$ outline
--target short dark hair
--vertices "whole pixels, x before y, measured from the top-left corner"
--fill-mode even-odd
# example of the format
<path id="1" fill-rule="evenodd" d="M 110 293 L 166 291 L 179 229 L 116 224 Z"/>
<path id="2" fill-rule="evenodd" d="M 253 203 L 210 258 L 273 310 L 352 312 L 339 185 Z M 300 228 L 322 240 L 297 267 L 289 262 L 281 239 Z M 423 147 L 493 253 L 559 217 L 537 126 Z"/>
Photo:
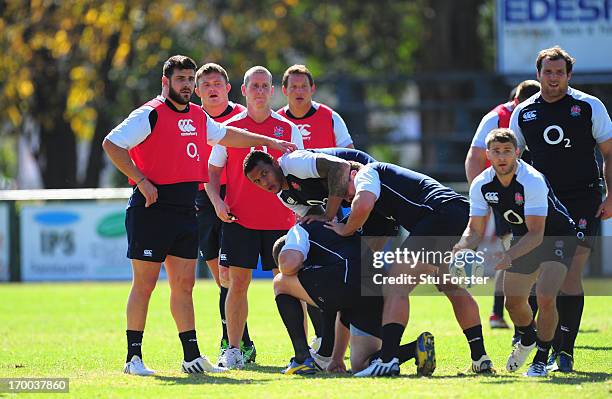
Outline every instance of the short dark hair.
<path id="1" fill-rule="evenodd" d="M 197 70 L 197 66 L 194 60 L 189 57 L 181 55 L 176 55 L 171 57 L 164 63 L 163 68 L 163 75 L 170 79 L 175 69 L 190 69 L 195 71 Z"/>
<path id="2" fill-rule="evenodd" d="M 519 102 L 523 102 L 541 90 L 541 86 L 539 82 L 535 80 L 526 80 L 522 82 L 517 86 L 516 96 Z"/>
<path id="3" fill-rule="evenodd" d="M 514 133 L 511 129 L 507 128 L 498 128 L 490 131 L 487 135 L 485 141 L 487 149 L 489 149 L 491 143 L 495 142 L 502 143 L 512 143 L 515 148 L 518 148 L 518 145 L 516 137 Z"/>
<path id="4" fill-rule="evenodd" d="M 198 84 L 201 76 L 216 73 L 220 74 L 224 78 L 226 83 L 229 83 L 228 75 L 226 71 L 223 67 L 218 64 L 214 63 L 206 63 L 197 70 L 195 77 L 196 85 Z"/>
<path id="5" fill-rule="evenodd" d="M 266 152 L 258 150 L 256 150 L 249 153 L 245 158 L 243 162 L 243 170 L 245 177 L 261 162 L 266 164 L 273 165 L 275 159 L 271 155 Z"/>
<path id="6" fill-rule="evenodd" d="M 538 73 L 542 72 L 541 71 L 542 63 L 544 59 L 548 59 L 552 61 L 555 61 L 560 59 L 564 59 L 566 63 L 566 73 L 568 74 L 572 72 L 573 66 L 575 59 L 569 55 L 566 51 L 559 46 L 555 46 L 550 48 L 544 49 L 539 52 L 536 61 L 536 65 Z"/>
<path id="7" fill-rule="evenodd" d="M 358 171 L 365 166 L 364 165 L 356 161 L 348 160 L 350 161 L 346 161 L 350 164 L 350 171 L 356 170 L 357 171 Z"/>
<path id="8" fill-rule="evenodd" d="M 272 253 L 274 262 L 277 268 L 279 267 L 279 259 L 280 253 L 285 244 L 286 240 L 286 235 L 284 235 L 279 238 L 276 241 L 273 245 Z"/>
<path id="9" fill-rule="evenodd" d="M 314 86 L 314 82 L 312 74 L 306 66 L 301 64 L 297 64 L 290 67 L 285 71 L 283 75 L 282 82 L 283 87 L 287 88 L 289 76 L 292 74 L 301 74 L 306 75 L 309 81 L 310 86 Z"/>

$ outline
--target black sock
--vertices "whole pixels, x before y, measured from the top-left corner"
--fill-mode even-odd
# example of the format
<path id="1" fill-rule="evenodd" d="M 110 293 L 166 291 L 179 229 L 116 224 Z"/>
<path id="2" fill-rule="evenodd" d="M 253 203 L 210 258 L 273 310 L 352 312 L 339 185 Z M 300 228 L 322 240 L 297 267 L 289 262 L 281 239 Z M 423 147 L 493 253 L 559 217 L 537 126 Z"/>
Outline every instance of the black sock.
<path id="1" fill-rule="evenodd" d="M 229 341 L 227 333 L 227 329 L 225 311 L 225 305 L 226 299 L 228 292 L 228 288 L 222 286 L 220 287 L 219 306 L 219 312 L 221 321 L 222 329 L 222 339 L 228 341 Z"/>
<path id="2" fill-rule="evenodd" d="M 525 326 L 517 326 L 518 331 L 521 338 L 520 343 L 524 346 L 529 346 L 536 342 L 536 332 L 533 321 L 529 325 Z"/>
<path id="3" fill-rule="evenodd" d="M 561 331 L 562 317 L 562 312 L 564 307 L 563 305 L 564 297 L 562 292 L 559 292 L 556 298 L 556 306 L 558 314 L 558 321 L 552 343 L 552 349 L 553 353 L 558 353 L 560 352 L 563 340 L 563 335 Z"/>
<path id="4" fill-rule="evenodd" d="M 127 342 L 127 346 L 128 348 L 127 352 L 126 363 L 130 361 L 134 355 L 139 356 L 142 360 L 142 355 L 141 348 L 143 336 L 143 331 L 126 330 Z"/>
<path id="5" fill-rule="evenodd" d="M 472 360 L 476 361 L 480 359 L 483 355 L 487 355 L 484 346 L 484 339 L 482 333 L 482 327 L 480 324 L 462 331 L 465 335 L 470 347 L 471 355 Z"/>
<path id="6" fill-rule="evenodd" d="M 553 341 L 541 341 L 538 336 L 536 343 L 536 349 L 537 349 L 533 362 L 540 362 L 546 364 L 548 359 L 548 355 L 552 342 Z"/>
<path id="7" fill-rule="evenodd" d="M 584 306 L 584 294 L 582 293 L 578 295 L 571 295 L 563 294 L 558 298 L 562 298 L 560 310 L 558 308 L 559 316 L 559 327 L 561 339 L 559 350 L 567 353 L 573 356 L 573 351 L 575 342 L 579 329 Z"/>
<path id="8" fill-rule="evenodd" d="M 391 323 L 385 324 L 382 328 L 382 339 L 381 358 L 384 363 L 387 363 L 393 359 L 398 357 L 399 353 L 399 347 L 404 330 L 406 327 L 398 323 Z"/>
<path id="9" fill-rule="evenodd" d="M 195 330 L 191 330 L 179 333 L 179 337 L 183 348 L 184 358 L 185 361 L 188 362 L 192 361 L 201 356 L 200 354 L 197 342 L 196 332 Z"/>
<path id="10" fill-rule="evenodd" d="M 245 324 L 242 337 L 242 341 L 244 345 L 248 347 L 253 345 L 253 343 L 250 337 L 248 329 L 248 325 L 246 321 L 245 320 Z"/>
<path id="11" fill-rule="evenodd" d="M 533 318 L 535 319 L 538 310 L 537 297 L 536 295 L 530 295 L 528 299 L 528 302 L 530 307 L 532 311 Z"/>
<path id="12" fill-rule="evenodd" d="M 412 341 L 412 342 L 400 346 L 398 353 L 399 364 L 401 365 L 407 361 L 416 357 L 416 349 L 417 341 Z M 368 361 L 369 364 L 374 360 L 381 357 L 381 350 L 371 355 Z"/>
<path id="13" fill-rule="evenodd" d="M 335 332 L 336 312 L 318 312 L 321 313 L 321 319 L 322 329 L 320 337 L 322 337 L 321 344 L 317 353 L 322 356 L 327 357 L 331 357 L 334 348 Z"/>
<path id="14" fill-rule="evenodd" d="M 416 350 L 417 342 L 416 340 L 407 344 L 401 345 L 399 349 L 399 361 L 400 365 L 407 361 L 416 357 Z"/>
<path id="15" fill-rule="evenodd" d="M 298 299 L 286 294 L 279 294 L 275 299 L 279 313 L 290 337 L 294 349 L 296 362 L 301 363 L 310 356 L 309 349 L 304 329 L 304 314 L 301 303 Z"/>
<path id="16" fill-rule="evenodd" d="M 504 310 L 504 296 L 502 295 L 495 295 L 494 297 L 493 310 L 493 314 L 503 318 Z"/>
<path id="17" fill-rule="evenodd" d="M 316 307 L 311 305 L 307 305 L 307 312 L 313 326 L 316 337 L 323 337 L 324 331 L 324 325 L 323 314 L 320 309 Z"/>

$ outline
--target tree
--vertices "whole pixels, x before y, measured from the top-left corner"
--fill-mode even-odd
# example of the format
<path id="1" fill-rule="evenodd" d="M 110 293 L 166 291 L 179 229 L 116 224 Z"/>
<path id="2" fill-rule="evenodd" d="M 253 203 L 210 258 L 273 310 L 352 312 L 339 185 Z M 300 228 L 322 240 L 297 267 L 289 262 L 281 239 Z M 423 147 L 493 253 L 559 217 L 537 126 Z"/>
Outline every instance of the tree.
<path id="1" fill-rule="evenodd" d="M 161 76 L 161 63 L 168 55 L 174 40 L 172 35 L 159 29 L 163 25 L 171 32 L 176 25 L 191 18 L 185 6 L 168 1 L 93 1 L 85 2 L 71 1 L 59 2 L 33 1 L 25 4 L 18 0 L 8 0 L 1 10 L 0 26 L 4 27 L 5 34 L 0 42 L 0 73 L 7 78 L 0 99 L 0 118 L 11 122 L 13 133 L 18 133 L 26 119 L 32 120 L 39 131 L 40 148 L 36 155 L 46 188 L 94 187 L 98 185 L 102 159 L 100 145 L 103 138 L 117 120 L 117 106 L 128 104 L 124 109 L 132 109 L 134 99 L 129 92 L 136 90 L 152 90 L 155 81 L 150 78 L 153 67 Z M 77 141 L 89 142 L 89 154 L 85 178 L 77 182 Z M 155 89 L 159 91 L 159 79 Z"/>

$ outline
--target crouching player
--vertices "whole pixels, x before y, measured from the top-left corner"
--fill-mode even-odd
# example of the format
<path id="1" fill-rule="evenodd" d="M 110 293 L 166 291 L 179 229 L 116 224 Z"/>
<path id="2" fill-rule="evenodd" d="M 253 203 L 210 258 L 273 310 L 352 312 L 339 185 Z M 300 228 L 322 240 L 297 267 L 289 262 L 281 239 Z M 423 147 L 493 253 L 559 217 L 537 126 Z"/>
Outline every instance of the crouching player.
<path id="1" fill-rule="evenodd" d="M 382 297 L 369 297 L 361 296 L 360 287 L 360 260 L 361 256 L 360 237 L 356 235 L 341 237 L 318 221 L 307 224 L 299 224 L 290 229 L 286 237 L 282 237 L 276 242 L 273 250 L 280 272 L 274 279 L 274 287 L 278 309 L 292 342 L 295 354 L 284 372 L 286 374 L 311 374 L 316 371 L 315 356 L 319 366 L 328 364 L 331 360 L 310 352 L 303 327 L 303 312 L 299 299 L 321 309 L 327 314 L 334 314 L 338 311 L 342 313 L 341 320 L 350 328 L 351 368 L 354 374 L 368 367 L 372 359 L 380 356 L 383 301 Z M 426 332 L 420 335 L 417 340 L 400 347 L 400 364 L 415 357 L 418 375 L 431 375 L 435 368 L 434 336 Z M 398 364 L 392 375 L 400 374 Z M 324 332 L 324 341 L 331 338 Z M 342 353 L 337 347 L 335 352 Z"/>
<path id="2" fill-rule="evenodd" d="M 520 337 L 507 361 L 506 369 L 513 373 L 524 364 L 532 350 L 538 349 L 525 376 L 538 377 L 547 376 L 546 361 L 558 320 L 556 298 L 577 245 L 575 225 L 562 203 L 556 198 L 544 176 L 534 168 L 518 159 L 519 152 L 515 135 L 510 129 L 493 129 L 486 138 L 487 155 L 492 165 L 473 180 L 470 190 L 470 217 L 464 236 L 454 249 L 474 248 L 482 238 L 485 227 L 485 219 L 490 207 L 497 211 L 509 223 L 514 237 L 511 247 L 503 253 L 498 253 L 496 270 L 505 270 L 504 291 L 506 298 L 506 307 L 512 320 L 518 329 Z M 528 303 L 531 288 L 535 282 L 539 311 L 537 319 L 537 333 L 534 327 L 533 313 Z"/>

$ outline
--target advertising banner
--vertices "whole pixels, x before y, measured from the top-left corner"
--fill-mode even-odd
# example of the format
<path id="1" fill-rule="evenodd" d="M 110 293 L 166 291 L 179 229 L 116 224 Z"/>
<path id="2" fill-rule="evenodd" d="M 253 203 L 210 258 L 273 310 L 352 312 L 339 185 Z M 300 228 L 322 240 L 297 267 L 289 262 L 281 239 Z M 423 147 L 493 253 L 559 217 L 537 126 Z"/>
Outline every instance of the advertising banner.
<path id="1" fill-rule="evenodd" d="M 127 246 L 126 233 L 124 224 L 125 212 L 125 201 L 113 203 L 76 202 L 45 205 L 27 205 L 22 208 L 20 217 L 21 227 L 21 275 L 23 281 L 96 280 L 115 280 L 131 278 L 130 260 L 126 258 Z"/>
<path id="2" fill-rule="evenodd" d="M 535 59 L 541 49 L 559 45 L 578 60 L 574 71 L 582 73 L 601 73 L 612 72 L 612 36 L 612 1 L 608 0 L 497 0 L 496 16 L 497 24 L 497 60 L 498 72 L 504 74 L 535 74 Z"/>

